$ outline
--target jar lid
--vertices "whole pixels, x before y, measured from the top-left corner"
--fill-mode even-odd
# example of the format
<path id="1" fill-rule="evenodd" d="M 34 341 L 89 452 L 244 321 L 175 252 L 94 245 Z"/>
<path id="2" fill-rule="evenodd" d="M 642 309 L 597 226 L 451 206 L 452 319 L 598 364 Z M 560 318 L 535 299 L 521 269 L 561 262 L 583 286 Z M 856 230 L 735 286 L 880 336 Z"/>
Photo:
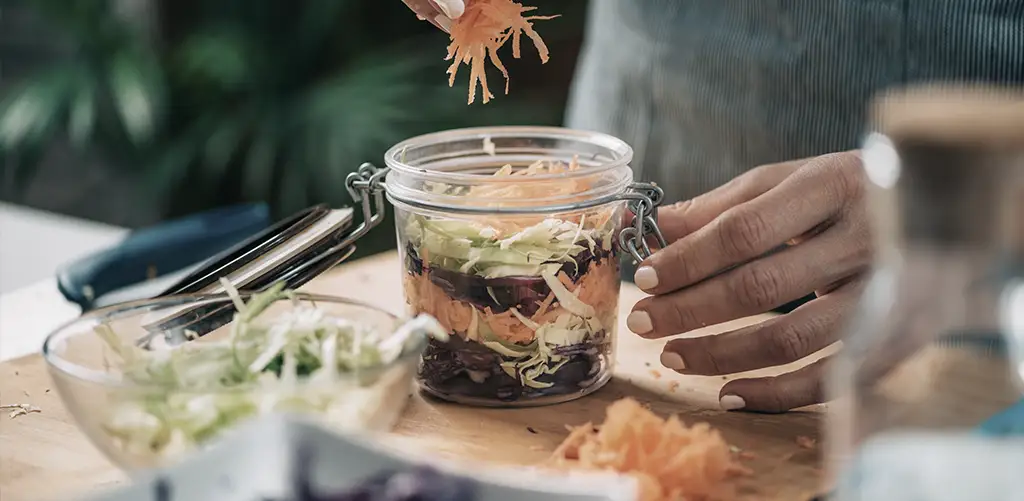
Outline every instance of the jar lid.
<path id="1" fill-rule="evenodd" d="M 615 201 L 633 182 L 633 173 L 629 165 L 633 155 L 632 148 L 622 140 L 605 134 L 554 127 L 509 126 L 459 129 L 413 137 L 392 147 L 384 156 L 389 170 L 386 181 L 388 197 L 392 202 L 422 209 L 475 214 L 559 212 L 583 209 Z M 572 167 L 555 172 L 536 172 L 529 176 L 494 176 L 496 172 L 509 165 L 513 171 L 523 170 L 533 164 L 555 161 Z M 500 199 L 492 195 L 501 191 Z"/>

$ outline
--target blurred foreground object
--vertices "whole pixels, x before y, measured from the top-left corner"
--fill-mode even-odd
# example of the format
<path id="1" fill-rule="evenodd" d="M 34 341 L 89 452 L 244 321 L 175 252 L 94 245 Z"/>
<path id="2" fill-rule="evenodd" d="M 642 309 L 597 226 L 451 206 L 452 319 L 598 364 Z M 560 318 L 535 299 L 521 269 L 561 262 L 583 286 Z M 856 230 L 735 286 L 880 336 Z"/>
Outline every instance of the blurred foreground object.
<path id="1" fill-rule="evenodd" d="M 870 191 L 869 198 L 879 251 L 874 274 L 832 374 L 835 417 L 829 436 L 838 500 L 897 499 L 978 501 L 1024 499 L 1024 437 L 992 436 L 991 418 L 1015 404 L 1024 393 L 1024 322 L 1020 321 L 1024 311 L 1024 252 L 1019 238 L 1023 216 L 1019 199 L 1024 178 L 1024 92 L 998 88 L 952 87 L 922 87 L 892 93 L 877 100 L 873 112 L 875 132 L 869 136 L 862 154 Z M 990 435 L 975 433 L 984 424 Z"/>
<path id="2" fill-rule="evenodd" d="M 353 433 L 339 434 L 303 415 L 276 413 L 250 421 L 211 443 L 208 448 L 168 467 L 139 473 L 130 484 L 108 493 L 86 498 L 92 501 L 185 500 L 246 500 L 319 501 L 355 499 L 366 501 L 378 500 L 465 501 L 469 498 L 478 501 L 636 501 L 636 482 L 628 477 L 589 472 L 568 475 L 518 467 L 479 467 L 470 472 L 446 464 L 426 455 L 411 454 L 401 443 Z M 373 480 L 394 473 L 420 472 L 402 480 L 389 495 L 374 497 Z M 424 468 L 430 468 L 431 475 L 423 475 Z"/>

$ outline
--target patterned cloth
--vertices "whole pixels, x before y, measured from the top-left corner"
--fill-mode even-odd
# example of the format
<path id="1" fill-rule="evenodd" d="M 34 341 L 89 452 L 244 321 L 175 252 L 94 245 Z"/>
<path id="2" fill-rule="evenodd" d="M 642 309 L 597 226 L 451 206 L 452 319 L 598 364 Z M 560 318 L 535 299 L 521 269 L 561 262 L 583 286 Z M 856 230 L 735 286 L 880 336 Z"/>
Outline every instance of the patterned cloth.
<path id="1" fill-rule="evenodd" d="M 639 177 L 664 186 L 668 201 L 687 199 L 714 188 L 757 165 L 856 148 L 865 129 L 865 112 L 871 96 L 881 89 L 910 82 L 944 79 L 1024 83 L 1024 0 L 591 0 L 588 35 L 578 68 L 567 118 L 567 126 L 610 133 L 630 143 L 637 153 L 633 166 Z"/>

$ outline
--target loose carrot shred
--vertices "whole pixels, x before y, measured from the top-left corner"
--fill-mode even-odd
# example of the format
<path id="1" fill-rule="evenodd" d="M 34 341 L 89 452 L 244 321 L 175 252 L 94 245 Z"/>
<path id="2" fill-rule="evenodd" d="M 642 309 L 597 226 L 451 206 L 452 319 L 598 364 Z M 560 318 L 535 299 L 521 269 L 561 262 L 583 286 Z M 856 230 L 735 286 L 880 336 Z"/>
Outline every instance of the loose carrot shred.
<path id="1" fill-rule="evenodd" d="M 812 438 L 805 436 L 798 436 L 796 439 L 796 443 L 800 448 L 810 450 L 815 448 L 816 444 L 816 440 Z"/>
<path id="2" fill-rule="evenodd" d="M 512 41 L 513 57 L 519 59 L 521 55 L 521 37 L 524 32 L 537 48 L 542 64 L 549 60 L 549 50 L 539 34 L 534 30 L 532 21 L 553 19 L 559 16 L 535 16 L 523 15 L 537 8 L 524 6 L 513 0 L 468 0 L 462 16 L 453 22 L 450 31 L 451 41 L 446 59 L 452 62 L 448 69 L 449 85 L 453 86 L 460 65 L 465 64 L 470 67 L 469 95 L 468 104 L 475 103 L 478 81 L 483 92 L 482 100 L 485 104 L 494 97 L 488 86 L 485 68 L 487 59 L 501 72 L 505 79 L 505 94 L 509 92 L 509 73 L 496 52 L 508 41 Z"/>

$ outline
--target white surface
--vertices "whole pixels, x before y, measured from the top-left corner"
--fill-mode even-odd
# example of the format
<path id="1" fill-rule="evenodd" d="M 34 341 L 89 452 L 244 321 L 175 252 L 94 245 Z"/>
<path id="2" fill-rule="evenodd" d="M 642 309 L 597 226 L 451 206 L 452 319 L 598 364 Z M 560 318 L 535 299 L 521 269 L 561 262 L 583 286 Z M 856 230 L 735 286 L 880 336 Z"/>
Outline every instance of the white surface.
<path id="1" fill-rule="evenodd" d="M 58 290 L 54 277 L 24 288 L 0 295 L 0 362 L 38 352 L 47 334 L 64 323 L 74 319 L 80 314 L 80 307 L 65 300 Z"/>
<path id="2" fill-rule="evenodd" d="M 0 203 L 0 294 L 8 293 L 53 277 L 59 265 L 84 255 L 108 247 L 117 242 L 127 233 L 125 229 L 8 204 Z"/>
<path id="3" fill-rule="evenodd" d="M 56 287 L 55 274 L 58 266 L 66 262 L 116 243 L 126 234 L 127 230 L 91 222 L 0 203 L 0 361 L 18 357 L 38 351 L 46 335 L 61 324 L 75 318 L 80 312 L 78 307 L 66 301 Z"/>

